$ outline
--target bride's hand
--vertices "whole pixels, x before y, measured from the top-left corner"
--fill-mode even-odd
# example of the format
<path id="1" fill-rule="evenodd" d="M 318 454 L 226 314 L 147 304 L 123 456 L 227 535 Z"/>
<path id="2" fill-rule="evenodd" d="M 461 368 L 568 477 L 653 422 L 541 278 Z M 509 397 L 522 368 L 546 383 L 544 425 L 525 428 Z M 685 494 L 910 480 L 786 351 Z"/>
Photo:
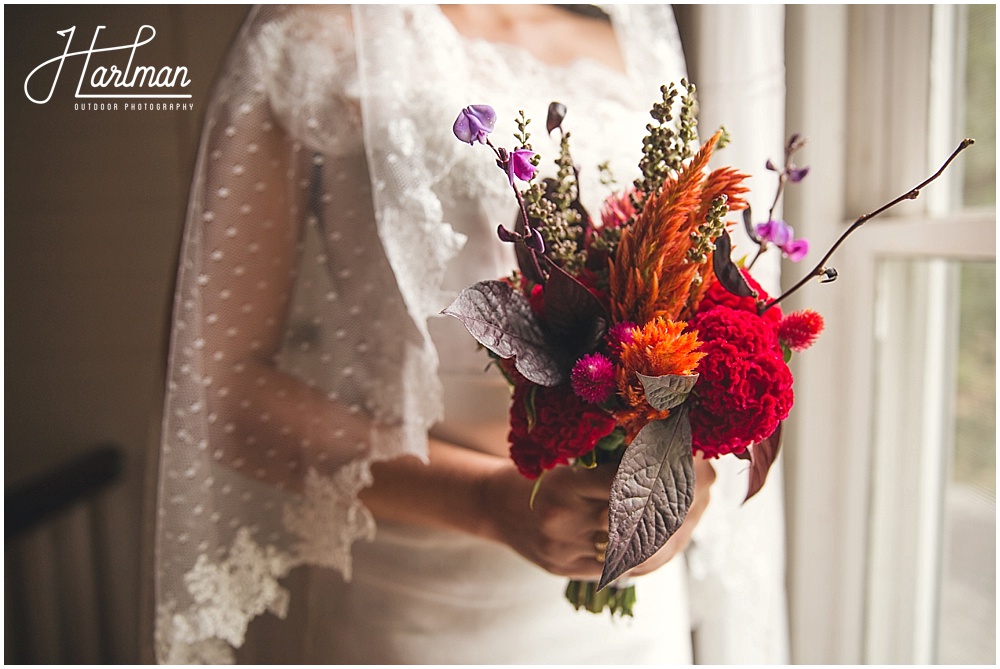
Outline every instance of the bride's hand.
<path id="1" fill-rule="evenodd" d="M 528 506 L 535 482 L 525 478 L 511 465 L 498 469 L 486 479 L 483 488 L 483 510 L 487 536 L 507 544 L 527 559 L 554 574 L 580 580 L 597 580 L 604 566 L 598 561 L 594 535 L 606 533 L 608 525 L 608 498 L 615 472 L 614 466 L 605 465 L 589 470 L 571 467 L 557 467 L 547 472 L 540 484 L 533 506 Z"/>
<path id="2" fill-rule="evenodd" d="M 503 542 L 531 561 L 554 574 L 582 580 L 596 580 L 604 569 L 595 544 L 595 536 L 606 535 L 608 524 L 608 496 L 615 473 L 614 466 L 604 465 L 593 470 L 559 467 L 547 472 L 535 498 L 533 508 L 529 507 L 530 491 L 535 483 L 524 478 L 511 466 L 498 469 L 484 484 L 483 500 L 488 536 Z M 657 553 L 642 564 L 629 571 L 628 575 L 640 575 L 655 571 L 685 549 L 709 501 L 711 486 L 715 479 L 715 471 L 708 462 L 696 455 L 694 462 L 696 481 L 694 499 L 683 524 Z"/>

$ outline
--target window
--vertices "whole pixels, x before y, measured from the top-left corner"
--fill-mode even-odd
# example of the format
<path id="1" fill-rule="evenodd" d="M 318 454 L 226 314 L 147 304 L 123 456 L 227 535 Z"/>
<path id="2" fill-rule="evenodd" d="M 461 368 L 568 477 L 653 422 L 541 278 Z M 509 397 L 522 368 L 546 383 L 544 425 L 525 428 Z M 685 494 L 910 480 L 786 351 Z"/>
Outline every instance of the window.
<path id="1" fill-rule="evenodd" d="M 995 5 L 974 6 L 901 6 L 789 7 L 786 31 L 790 128 L 819 139 L 802 164 L 813 163 L 814 183 L 790 195 L 785 215 L 822 248 L 850 221 L 910 188 L 934 171 L 964 135 L 975 136 L 978 144 L 922 196 L 865 225 L 832 260 L 842 276 L 832 287 L 812 287 L 795 306 L 816 308 L 827 318 L 828 330 L 816 347 L 795 361 L 797 405 L 788 433 L 789 571 L 793 662 L 995 662 Z M 784 276 L 793 281 L 802 268 L 785 267 Z"/>

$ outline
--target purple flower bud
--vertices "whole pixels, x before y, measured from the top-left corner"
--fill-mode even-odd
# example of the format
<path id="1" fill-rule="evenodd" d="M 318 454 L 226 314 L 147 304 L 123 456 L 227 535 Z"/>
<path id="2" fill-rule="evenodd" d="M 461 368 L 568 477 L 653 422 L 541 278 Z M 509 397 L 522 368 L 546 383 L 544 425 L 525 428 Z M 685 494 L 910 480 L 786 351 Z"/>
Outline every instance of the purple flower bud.
<path id="1" fill-rule="evenodd" d="M 809 245 L 808 241 L 804 239 L 799 239 L 790 242 L 781 248 L 783 252 L 792 262 L 797 262 L 803 259 L 806 255 L 808 253 Z"/>
<path id="2" fill-rule="evenodd" d="M 508 176 L 512 186 L 515 177 L 523 181 L 528 181 L 533 178 L 537 170 L 536 166 L 530 160 L 535 156 L 534 152 L 527 149 L 517 149 L 509 154 L 507 165 Z"/>
<path id="3" fill-rule="evenodd" d="M 545 247 L 544 241 L 540 233 L 537 228 L 531 228 L 526 236 L 524 240 L 525 245 L 531 250 L 538 254 L 544 253 Z"/>
<path id="4" fill-rule="evenodd" d="M 497 233 L 498 237 L 501 241 L 509 243 L 514 242 L 520 239 L 520 235 L 517 234 L 508 230 L 502 225 L 498 225 Z"/>
<path id="5" fill-rule="evenodd" d="M 546 126 L 548 134 L 551 135 L 552 131 L 560 127 L 562 122 L 566 115 L 567 111 L 566 106 L 561 103 L 553 101 L 548 108 Z"/>
<path id="6" fill-rule="evenodd" d="M 470 105 L 460 112 L 453 126 L 453 132 L 458 139 L 471 145 L 475 142 L 485 143 L 485 139 L 489 133 L 493 131 L 496 121 L 496 111 L 488 105 Z"/>
<path id="7" fill-rule="evenodd" d="M 793 183 L 797 183 L 801 181 L 808 173 L 810 168 L 808 166 L 801 168 L 792 168 L 787 171 L 787 176 L 789 181 Z"/>
<path id="8" fill-rule="evenodd" d="M 777 172 L 778 170 L 777 168 L 769 158 L 766 162 L 765 167 L 768 170 Z"/>
<path id="9" fill-rule="evenodd" d="M 774 244 L 779 247 L 783 247 L 792 241 L 793 237 L 793 229 L 783 221 L 779 220 L 770 220 L 765 223 L 756 225 L 756 231 L 759 237 L 763 240 Z"/>
<path id="10" fill-rule="evenodd" d="M 786 152 L 791 153 L 796 151 L 804 145 L 806 140 L 802 137 L 800 133 L 793 133 L 786 142 Z"/>
<path id="11" fill-rule="evenodd" d="M 620 357 L 623 347 L 634 342 L 637 327 L 633 322 L 624 321 L 615 324 L 610 327 L 605 337 L 605 341 L 611 354 L 615 360 L 620 362 Z"/>

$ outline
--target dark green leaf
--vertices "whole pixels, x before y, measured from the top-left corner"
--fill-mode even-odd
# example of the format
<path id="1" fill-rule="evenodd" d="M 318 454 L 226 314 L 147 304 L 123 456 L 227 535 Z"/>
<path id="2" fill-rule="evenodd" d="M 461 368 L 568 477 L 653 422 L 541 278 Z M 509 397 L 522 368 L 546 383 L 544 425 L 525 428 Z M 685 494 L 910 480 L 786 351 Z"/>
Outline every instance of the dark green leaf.
<path id="1" fill-rule="evenodd" d="M 599 440 L 595 448 L 610 452 L 616 450 L 624 443 L 625 433 L 623 429 L 617 426 L 612 432 Z"/>
<path id="2" fill-rule="evenodd" d="M 642 429 L 625 451 L 610 493 L 609 541 L 599 588 L 603 588 L 630 569 L 640 564 L 657 552 L 681 525 L 693 500 L 695 478 L 691 448 L 691 429 L 686 406 L 682 405 L 665 420 L 652 422 Z"/>
<path id="3" fill-rule="evenodd" d="M 598 465 L 596 449 L 590 451 L 583 455 L 578 457 L 575 461 L 575 464 L 587 469 L 593 469 Z"/>
<path id="4" fill-rule="evenodd" d="M 731 240 L 727 231 L 723 231 L 721 235 L 715 240 L 715 250 L 713 256 L 713 269 L 718 280 L 729 292 L 740 297 L 756 297 L 755 291 L 748 284 L 737 266 L 731 259 Z"/>
<path id="5" fill-rule="evenodd" d="M 669 410 L 681 404 L 688 396 L 698 380 L 698 374 L 682 375 L 666 375 L 655 377 L 638 374 L 637 375 L 643 386 L 646 400 L 653 408 L 659 411 Z"/>
<path id="6" fill-rule="evenodd" d="M 564 371 L 550 351 L 540 325 L 527 299 L 508 284 L 500 281 L 484 281 L 464 289 L 450 306 L 441 312 L 459 319 L 478 342 L 503 359 L 515 358 L 516 369 L 529 380 L 542 386 L 555 386 L 565 381 L 566 377 Z"/>
<path id="7" fill-rule="evenodd" d="M 524 397 L 525 412 L 528 432 L 530 432 L 534 429 L 537 419 L 537 415 L 535 403 L 538 387 L 537 385 L 530 385 L 527 390 Z"/>
<path id="8" fill-rule="evenodd" d="M 777 457 L 779 451 L 782 427 L 780 422 L 775 431 L 767 438 L 758 443 L 748 447 L 747 451 L 750 455 L 750 476 L 747 495 L 744 503 L 760 491 L 765 481 L 770 468 Z"/>

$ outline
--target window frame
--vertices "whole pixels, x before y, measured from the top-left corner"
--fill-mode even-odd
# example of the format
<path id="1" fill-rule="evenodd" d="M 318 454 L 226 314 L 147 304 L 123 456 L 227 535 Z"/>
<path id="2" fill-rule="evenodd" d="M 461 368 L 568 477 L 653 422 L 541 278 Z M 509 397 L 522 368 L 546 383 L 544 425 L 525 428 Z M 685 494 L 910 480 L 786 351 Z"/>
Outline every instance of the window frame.
<path id="1" fill-rule="evenodd" d="M 796 405 L 785 431 L 791 657 L 795 663 L 908 663 L 933 661 L 936 617 L 936 580 L 940 567 L 940 493 L 933 492 L 947 468 L 942 456 L 942 407 L 934 392 L 952 373 L 947 357 L 938 356 L 907 374 L 882 374 L 876 388 L 877 365 L 899 364 L 899 360 L 925 360 L 922 352 L 955 336 L 947 320 L 937 317 L 949 303 L 953 272 L 939 262 L 896 290 L 913 305 L 923 304 L 925 328 L 896 342 L 895 362 L 878 352 L 876 334 L 884 334 L 888 313 L 875 313 L 880 261 L 892 258 L 996 261 L 995 209 L 958 213 L 950 209 L 961 170 L 952 170 L 919 197 L 864 225 L 832 260 L 841 276 L 833 286 L 810 286 L 790 300 L 787 309 L 813 308 L 825 316 L 828 328 L 814 348 L 792 360 L 796 379 Z M 954 129 L 962 112 L 945 99 L 959 99 L 956 47 L 962 40 L 962 6 L 819 6 L 789 6 L 786 11 L 787 127 L 811 137 L 799 163 L 813 165 L 810 177 L 789 191 L 784 216 L 819 249 L 826 248 L 853 219 L 915 186 L 936 168 L 959 141 Z M 931 406 L 892 448 L 886 448 L 885 421 L 873 421 L 873 407 L 898 417 Z M 786 264 L 782 271 L 787 286 L 800 276 L 804 268 Z M 923 494 L 910 494 L 914 480 Z M 921 286 L 929 287 L 920 301 Z"/>

